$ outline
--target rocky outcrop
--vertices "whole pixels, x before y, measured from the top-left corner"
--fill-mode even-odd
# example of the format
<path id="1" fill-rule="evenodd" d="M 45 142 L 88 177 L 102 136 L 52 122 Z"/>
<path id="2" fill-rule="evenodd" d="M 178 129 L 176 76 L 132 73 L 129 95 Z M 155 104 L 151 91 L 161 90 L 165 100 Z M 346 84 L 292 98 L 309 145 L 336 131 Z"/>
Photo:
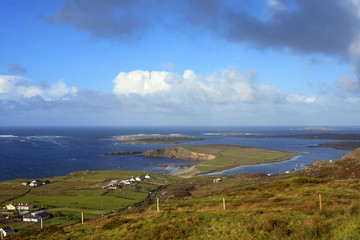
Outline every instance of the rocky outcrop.
<path id="1" fill-rule="evenodd" d="M 360 160 L 360 148 L 358 148 L 353 151 L 347 154 L 341 158 L 343 160 L 347 159 L 356 160 Z"/>
<path id="2" fill-rule="evenodd" d="M 145 157 L 156 157 L 165 158 L 178 159 L 194 161 L 198 161 L 211 160 L 217 158 L 213 155 L 201 153 L 193 152 L 183 147 L 166 147 L 168 148 L 163 148 L 145 151 L 142 155 Z"/>
<path id="3" fill-rule="evenodd" d="M 349 179 L 360 178 L 360 148 L 358 148 L 353 151 L 347 154 L 340 159 L 335 161 L 330 162 L 324 161 L 316 161 L 311 163 L 308 168 L 303 170 L 304 176 L 315 177 L 322 177 L 338 179 Z"/>

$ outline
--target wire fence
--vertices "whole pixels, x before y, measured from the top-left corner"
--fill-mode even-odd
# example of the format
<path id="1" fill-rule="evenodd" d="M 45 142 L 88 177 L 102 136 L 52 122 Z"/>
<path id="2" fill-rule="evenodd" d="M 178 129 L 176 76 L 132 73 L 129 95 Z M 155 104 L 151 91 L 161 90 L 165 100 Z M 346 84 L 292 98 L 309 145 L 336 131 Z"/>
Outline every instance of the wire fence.
<path id="1" fill-rule="evenodd" d="M 351 195 L 337 194 L 326 194 L 322 193 L 320 194 L 301 196 L 291 196 L 287 197 L 281 196 L 262 197 L 250 198 L 235 196 L 226 196 L 218 198 L 198 199 L 191 199 L 172 201 L 160 201 L 158 197 L 156 207 L 158 212 L 162 211 L 173 210 L 201 211 L 208 210 L 240 210 L 256 208 L 258 209 L 262 208 L 277 207 L 295 209 L 317 209 L 322 210 L 326 207 L 330 208 L 341 207 L 345 207 L 360 206 L 360 195 L 356 194 Z"/>

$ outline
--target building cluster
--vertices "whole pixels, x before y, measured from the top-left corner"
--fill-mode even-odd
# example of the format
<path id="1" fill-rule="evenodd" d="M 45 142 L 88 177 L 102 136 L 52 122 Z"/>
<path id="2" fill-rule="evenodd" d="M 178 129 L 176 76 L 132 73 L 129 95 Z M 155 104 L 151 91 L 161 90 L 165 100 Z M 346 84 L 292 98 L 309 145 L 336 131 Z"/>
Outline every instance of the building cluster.
<path id="1" fill-rule="evenodd" d="M 44 220 L 48 219 L 52 216 L 48 213 L 43 211 L 37 211 L 35 212 L 34 212 L 26 214 L 23 215 L 23 221 L 26 222 L 37 222 L 35 223 L 41 222 L 41 219 Z"/>
<path id="2" fill-rule="evenodd" d="M 51 218 L 50 217 L 52 216 L 50 214 L 43 211 L 36 211 L 31 213 L 29 212 L 32 208 L 34 206 L 30 203 L 22 202 L 15 202 L 17 203 L 12 203 L 5 205 L 4 209 L 5 209 L 9 212 L 11 212 L 18 211 L 19 213 L 22 217 L 24 222 L 40 222 L 42 218 L 44 220 Z"/>
<path id="3" fill-rule="evenodd" d="M 21 183 L 21 185 L 26 186 L 35 187 L 46 184 L 48 184 L 51 182 L 48 180 L 44 181 L 44 182 L 40 180 L 36 179 L 37 180 L 30 181 L 32 182 L 28 181 Z"/>
<path id="4" fill-rule="evenodd" d="M 102 188 L 107 189 L 116 189 L 120 187 L 122 186 L 120 185 L 129 185 L 136 182 L 140 182 L 146 180 L 144 179 L 149 179 L 152 177 L 149 175 L 144 175 L 146 176 L 140 175 L 136 177 L 131 176 L 126 179 L 120 180 L 111 180 L 111 182 L 107 185 Z"/>

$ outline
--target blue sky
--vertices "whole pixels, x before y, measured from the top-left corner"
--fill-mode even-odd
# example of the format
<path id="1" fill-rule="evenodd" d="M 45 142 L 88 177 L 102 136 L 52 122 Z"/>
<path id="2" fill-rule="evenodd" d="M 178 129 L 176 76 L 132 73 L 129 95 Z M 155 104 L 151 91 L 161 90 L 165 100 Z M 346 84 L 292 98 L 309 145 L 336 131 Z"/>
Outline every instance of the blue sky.
<path id="1" fill-rule="evenodd" d="M 285 0 L 244 1 L 220 0 L 60 0 L 56 1 L 34 0 L 0 0 L 0 125 L 265 125 L 357 125 L 360 118 L 360 30 L 360 1 L 356 0 Z"/>

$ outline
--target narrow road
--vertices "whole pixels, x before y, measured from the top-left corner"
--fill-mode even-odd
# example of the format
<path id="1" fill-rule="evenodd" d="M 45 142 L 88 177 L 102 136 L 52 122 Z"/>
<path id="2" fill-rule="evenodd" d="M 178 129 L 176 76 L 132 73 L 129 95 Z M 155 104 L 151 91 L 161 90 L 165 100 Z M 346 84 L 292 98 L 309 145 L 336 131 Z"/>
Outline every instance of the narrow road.
<path id="1" fill-rule="evenodd" d="M 18 198 L 22 197 L 30 192 L 35 188 L 37 187 L 33 187 L 29 189 L 25 192 L 19 195 L 14 196 L 8 199 L 6 199 L 0 202 L 0 204 L 2 204 L 6 202 L 10 202 Z"/>

